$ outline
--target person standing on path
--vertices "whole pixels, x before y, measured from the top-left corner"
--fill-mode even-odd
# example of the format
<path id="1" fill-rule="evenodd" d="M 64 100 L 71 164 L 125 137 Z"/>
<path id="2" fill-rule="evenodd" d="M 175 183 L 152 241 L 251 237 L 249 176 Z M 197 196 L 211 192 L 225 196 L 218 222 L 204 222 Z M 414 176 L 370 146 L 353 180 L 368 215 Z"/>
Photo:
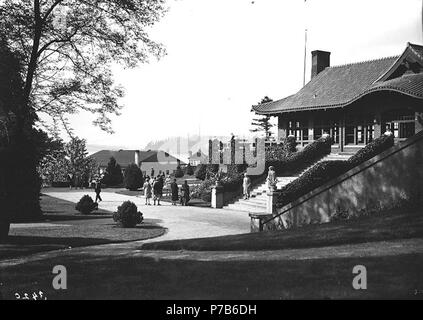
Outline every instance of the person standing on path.
<path id="1" fill-rule="evenodd" d="M 178 180 L 174 179 L 175 180 L 171 183 L 170 188 L 171 189 L 172 205 L 177 205 L 177 202 L 179 198 L 178 190 L 178 186 L 176 182 Z"/>
<path id="2" fill-rule="evenodd" d="M 163 186 L 162 185 L 159 178 L 156 178 L 153 184 L 153 194 L 154 192 L 153 204 L 156 205 L 156 201 L 157 201 L 157 205 L 160 206 L 160 201 L 162 193 Z"/>
<path id="3" fill-rule="evenodd" d="M 152 187 L 149 180 L 151 179 L 147 178 L 143 186 L 145 199 L 145 205 L 151 205 L 152 191 Z"/>
<path id="4" fill-rule="evenodd" d="M 100 195 L 101 191 L 101 182 L 97 181 L 95 185 L 95 191 L 96 195 L 95 202 L 97 203 L 98 201 L 102 201 L 102 199 Z"/>
<path id="5" fill-rule="evenodd" d="M 189 192 L 189 186 L 187 182 L 187 180 L 185 180 L 184 183 L 181 188 L 181 201 L 183 206 L 187 206 L 190 199 Z"/>

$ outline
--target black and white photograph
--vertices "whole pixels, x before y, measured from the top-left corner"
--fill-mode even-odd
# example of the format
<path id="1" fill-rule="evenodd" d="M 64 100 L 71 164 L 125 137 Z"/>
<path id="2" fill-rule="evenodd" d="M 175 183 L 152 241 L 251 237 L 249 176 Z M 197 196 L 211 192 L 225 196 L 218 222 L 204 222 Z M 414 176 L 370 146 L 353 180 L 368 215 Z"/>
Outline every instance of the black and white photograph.
<path id="1" fill-rule="evenodd" d="M 0 300 L 137 300 L 157 318 L 247 318 L 282 309 L 284 300 L 423 300 L 423 0 L 0 0 Z"/>

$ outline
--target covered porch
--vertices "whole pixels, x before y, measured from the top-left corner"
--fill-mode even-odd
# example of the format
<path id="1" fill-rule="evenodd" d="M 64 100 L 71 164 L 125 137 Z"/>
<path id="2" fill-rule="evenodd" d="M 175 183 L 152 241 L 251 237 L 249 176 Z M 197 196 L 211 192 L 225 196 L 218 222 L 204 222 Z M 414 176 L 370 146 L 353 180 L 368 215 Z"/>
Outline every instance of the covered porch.
<path id="1" fill-rule="evenodd" d="M 295 137 L 300 148 L 318 139 L 324 134 L 329 134 L 333 140 L 332 152 L 355 152 L 387 131 L 392 131 L 396 142 L 401 142 L 412 136 L 423 129 L 423 104 L 421 100 L 401 94 L 389 92 L 375 92 L 359 99 L 348 106 L 289 112 L 282 112 L 278 114 L 278 139 L 281 140 L 290 135 Z"/>

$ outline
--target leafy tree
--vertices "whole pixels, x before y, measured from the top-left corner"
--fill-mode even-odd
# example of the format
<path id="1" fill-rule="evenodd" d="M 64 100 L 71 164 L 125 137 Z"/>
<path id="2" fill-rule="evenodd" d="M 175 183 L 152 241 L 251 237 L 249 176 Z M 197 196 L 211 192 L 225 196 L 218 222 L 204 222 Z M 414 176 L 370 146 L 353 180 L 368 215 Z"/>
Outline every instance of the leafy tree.
<path id="1" fill-rule="evenodd" d="M 117 100 L 123 95 L 123 90 L 113 82 L 111 68 L 112 63 L 117 63 L 127 67 L 133 67 L 140 63 L 148 62 L 148 56 L 153 55 L 160 58 L 164 52 L 162 46 L 150 39 L 145 29 L 156 23 L 165 11 L 164 0 L 124 0 L 120 1 L 104 0 L 0 0 L 0 7 L 0 188 L 0 200 L 3 211 L 0 217 L 0 240 L 7 232 L 10 219 L 20 213 L 33 218 L 41 215 L 39 200 L 40 183 L 37 171 L 39 156 L 33 137 L 33 126 L 40 113 L 50 116 L 54 122 L 54 129 L 59 122 L 70 132 L 67 123 L 67 115 L 85 110 L 97 115 L 94 124 L 106 131 L 111 131 L 109 115 L 118 114 L 121 107 Z"/>
<path id="2" fill-rule="evenodd" d="M 105 184 L 108 186 L 116 186 L 122 184 L 123 180 L 122 170 L 121 167 L 116 161 L 114 157 L 111 157 L 110 159 L 103 178 L 101 182 Z"/>
<path id="3" fill-rule="evenodd" d="M 124 182 L 125 188 L 131 190 L 131 191 L 135 191 L 143 186 L 144 181 L 142 172 L 139 167 L 135 164 L 130 164 L 124 173 Z"/>
<path id="4" fill-rule="evenodd" d="M 98 116 L 94 124 L 107 131 L 111 131 L 109 115 L 118 114 L 121 106 L 117 100 L 123 96 L 123 89 L 113 83 L 111 68 L 112 64 L 117 63 L 130 68 L 134 67 L 139 63 L 147 63 L 150 56 L 161 57 L 164 53 L 163 47 L 149 38 L 146 30 L 159 20 L 166 11 L 165 0 L 124 0 L 120 1 L 104 0 L 89 1 L 85 0 L 2 0 L 0 4 L 0 33 L 11 47 L 22 58 L 24 81 L 21 108 L 21 114 L 25 117 L 30 114 L 31 105 L 37 113 L 43 113 L 51 117 L 57 123 L 61 123 L 67 128 L 66 116 L 82 110 L 90 111 Z"/>
<path id="5" fill-rule="evenodd" d="M 175 178 L 182 178 L 184 176 L 184 172 L 181 167 L 182 166 L 178 165 L 175 171 Z"/>
<path id="6" fill-rule="evenodd" d="M 252 120 L 254 121 L 250 124 L 254 127 L 249 131 L 254 132 L 264 132 L 266 138 L 270 138 L 272 134 L 271 129 L 272 129 L 274 125 L 270 122 L 271 117 L 268 115 L 263 115 L 261 116 Z M 258 104 L 269 103 L 267 102 L 272 102 L 273 100 L 266 96 L 261 100 L 262 101 Z"/>
<path id="7" fill-rule="evenodd" d="M 90 180 L 96 176 L 98 172 L 98 166 L 93 158 L 87 156 L 86 143 L 84 139 L 74 138 L 65 145 L 61 140 L 53 140 L 52 138 L 45 148 L 50 148 L 48 152 L 41 161 L 39 168 L 40 175 L 48 182 L 52 184 L 56 182 L 69 182 L 69 174 L 72 174 L 73 178 L 72 185 L 74 182 L 78 186 L 86 186 Z"/>
<path id="8" fill-rule="evenodd" d="M 196 168 L 195 173 L 195 177 L 200 180 L 204 181 L 206 177 L 207 169 L 207 165 L 205 164 L 199 164 Z"/>
<path id="9" fill-rule="evenodd" d="M 185 170 L 186 175 L 192 176 L 194 173 L 194 171 L 191 165 L 189 163 L 186 168 L 186 172 Z"/>
<path id="10" fill-rule="evenodd" d="M 77 186 L 87 185 L 88 181 L 97 172 L 97 167 L 94 159 L 87 156 L 88 154 L 86 147 L 86 140 L 73 137 L 70 142 L 65 145 L 66 156 L 69 162 L 69 172 L 67 173 L 72 173 L 75 178 Z"/>
<path id="11" fill-rule="evenodd" d="M 38 161 L 37 140 L 32 136 L 33 130 L 32 125 L 34 116 L 29 112 L 30 108 L 23 108 L 22 100 L 23 84 L 21 75 L 22 67 L 19 57 L 8 45 L 4 38 L 0 35 L 0 160 L 0 242 L 7 237 L 11 221 L 21 220 L 36 219 L 41 216 L 39 201 L 40 182 L 36 169 Z"/>

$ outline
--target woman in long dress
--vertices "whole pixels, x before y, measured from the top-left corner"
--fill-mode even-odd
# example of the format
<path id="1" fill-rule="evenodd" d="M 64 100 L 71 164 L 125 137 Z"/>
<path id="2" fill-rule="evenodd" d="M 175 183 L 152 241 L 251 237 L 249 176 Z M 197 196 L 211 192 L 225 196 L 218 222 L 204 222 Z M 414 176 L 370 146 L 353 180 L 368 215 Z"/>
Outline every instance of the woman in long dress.
<path id="1" fill-rule="evenodd" d="M 152 192 L 152 188 L 151 184 L 149 180 L 149 178 L 147 178 L 143 186 L 145 198 L 145 205 L 151 205 Z"/>

